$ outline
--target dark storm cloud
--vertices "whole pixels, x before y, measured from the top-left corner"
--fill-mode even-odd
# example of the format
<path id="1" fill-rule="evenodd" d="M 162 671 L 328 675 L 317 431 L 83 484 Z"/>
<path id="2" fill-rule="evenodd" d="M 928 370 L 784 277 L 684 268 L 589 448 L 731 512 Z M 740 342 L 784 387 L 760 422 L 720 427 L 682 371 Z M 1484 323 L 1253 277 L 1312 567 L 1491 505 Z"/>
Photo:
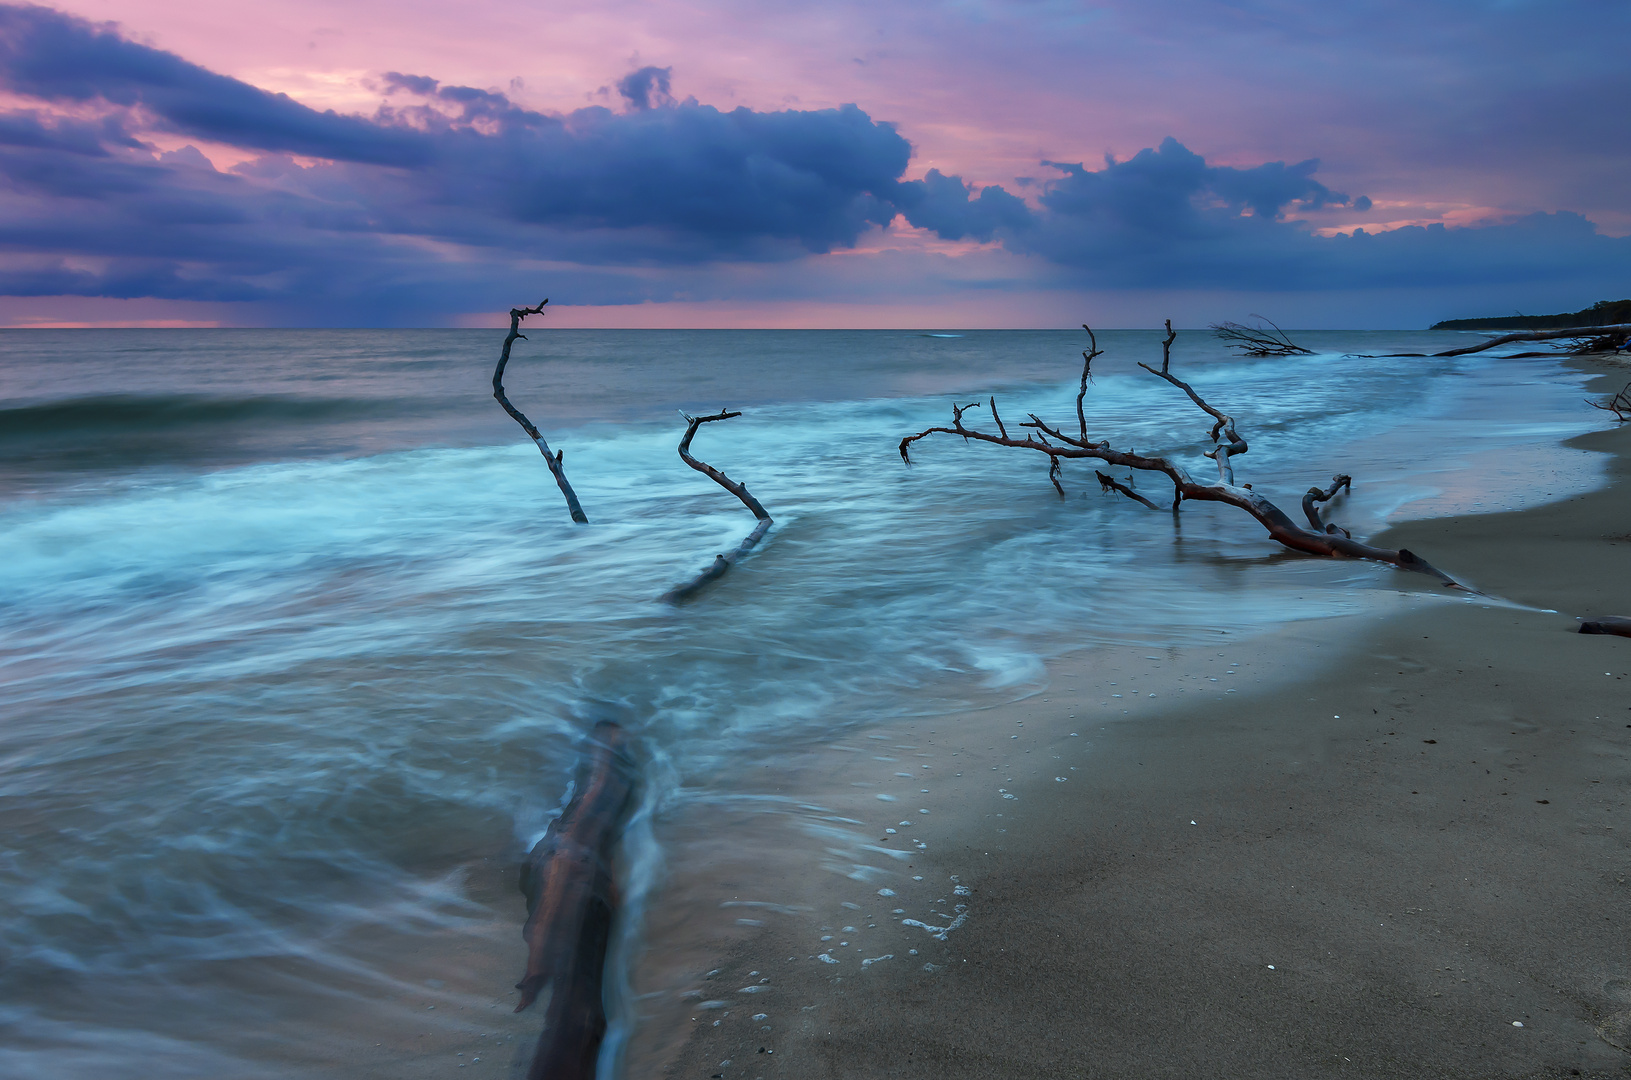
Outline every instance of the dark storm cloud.
<path id="1" fill-rule="evenodd" d="M 0 113 L 0 292 L 11 295 L 69 294 L 279 303 L 318 322 L 344 307 L 354 321 L 430 320 L 482 307 L 567 266 L 582 300 L 610 304 L 687 295 L 687 266 L 788 262 L 845 247 L 899 217 L 946 240 L 994 242 L 1053 267 L 1054 283 L 1107 287 L 1314 289 L 1536 280 L 1626 265 L 1627 241 L 1605 239 L 1577 215 L 1537 215 L 1509 225 L 1476 229 L 1406 229 L 1375 236 L 1318 238 L 1293 215 L 1337 206 L 1363 213 L 1370 201 L 1333 191 L 1314 179 L 1318 161 L 1216 167 L 1175 140 L 1097 169 L 1062 163 L 1028 203 L 1000 185 L 977 187 L 937 170 L 903 183 L 912 147 L 894 128 L 856 107 L 771 113 L 674 101 L 670 68 L 642 67 L 617 83 L 629 111 L 589 108 L 558 116 L 525 109 L 501 93 L 393 71 L 381 77 L 388 102 L 372 118 L 317 111 L 122 37 L 115 29 L 39 7 L 0 6 L 0 87 L 34 104 Z M 157 131 L 232 145 L 256 156 L 224 173 L 192 147 L 160 154 L 144 138 Z"/>
<path id="2" fill-rule="evenodd" d="M 420 164 L 426 159 L 424 143 L 409 133 L 383 128 L 358 118 L 316 112 L 281 94 L 273 94 L 191 64 L 172 54 L 130 42 L 111 29 L 43 7 L 0 5 L 0 85 L 16 94 L 56 103 L 104 102 L 127 107 L 143 107 L 170 130 L 230 144 L 322 157 L 398 165 Z"/>
<path id="3" fill-rule="evenodd" d="M 653 66 L 645 66 L 627 75 L 617 83 L 618 92 L 633 108 L 644 110 L 662 104 L 672 102 L 671 87 L 672 68 L 660 68 Z"/>

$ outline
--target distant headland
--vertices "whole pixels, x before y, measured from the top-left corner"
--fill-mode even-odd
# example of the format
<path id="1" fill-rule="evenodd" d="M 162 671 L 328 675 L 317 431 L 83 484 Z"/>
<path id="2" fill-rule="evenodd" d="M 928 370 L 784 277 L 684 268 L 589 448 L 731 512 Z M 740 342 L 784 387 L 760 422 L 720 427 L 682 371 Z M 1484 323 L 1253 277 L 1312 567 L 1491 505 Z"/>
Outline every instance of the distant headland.
<path id="1" fill-rule="evenodd" d="M 1612 301 L 1600 301 L 1588 308 L 1577 312 L 1532 316 L 1519 315 L 1506 317 L 1445 320 L 1431 325 L 1431 330 L 1538 329 L 1554 329 L 1574 327 L 1587 327 L 1631 323 L 1631 299 Z"/>

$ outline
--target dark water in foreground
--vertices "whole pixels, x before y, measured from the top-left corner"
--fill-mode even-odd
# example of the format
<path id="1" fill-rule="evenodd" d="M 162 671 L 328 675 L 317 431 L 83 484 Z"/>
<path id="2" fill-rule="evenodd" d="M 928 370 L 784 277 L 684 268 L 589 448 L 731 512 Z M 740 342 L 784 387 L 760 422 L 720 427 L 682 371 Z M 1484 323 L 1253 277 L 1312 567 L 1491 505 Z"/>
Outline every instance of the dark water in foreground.
<path id="1" fill-rule="evenodd" d="M 487 396 L 500 333 L 468 331 L 7 331 L 0 334 L 0 1075 L 30 1077 L 374 1075 L 371 1047 L 419 1037 L 427 1002 L 451 1000 L 450 958 L 478 973 L 520 974 L 512 865 L 558 807 L 589 708 L 615 705 L 644 739 L 650 766 L 646 805 L 631 844 L 631 898 L 643 903 L 664 862 L 650 824 L 733 797 L 734 777 L 849 728 L 1035 692 L 1049 654 L 1098 641 L 1185 641 L 1221 609 L 1240 627 L 1360 609 L 1413 582 L 1371 566 L 1280 556 L 1240 513 L 1194 506 L 1181 524 L 1099 491 L 1088 469 L 1066 470 L 1067 499 L 1055 498 L 1039 460 L 950 441 L 920 444 L 910 471 L 895 456 L 900 435 L 946 420 L 949 402 L 997 394 L 1010 425 L 1030 410 L 1061 423 L 1073 415 L 1080 333 L 972 332 L 951 339 L 901 332 L 548 331 L 519 346 L 508 389 L 560 450 L 593 524 L 571 526 L 537 452 Z M 1342 353 L 1415 350 L 1446 335 L 1299 334 L 1321 353 L 1296 360 L 1232 360 L 1200 332 L 1179 337 L 1178 370 L 1235 414 L 1252 447 L 1239 473 L 1285 505 L 1341 468 L 1357 480 L 1339 519 L 1366 533 L 1393 517 L 1526 505 L 1592 486 L 1596 466 L 1556 442 L 1597 424 L 1574 375 L 1545 360 L 1344 360 Z M 1123 446 L 1190 453 L 1199 476 L 1206 425 L 1175 391 L 1132 366 L 1160 358 L 1156 333 L 1107 332 L 1089 400 L 1090 428 Z M 738 503 L 677 460 L 678 416 L 726 405 L 746 414 L 699 434 L 694 450 L 749 485 L 777 519 L 766 545 L 701 601 L 676 610 L 654 600 L 738 540 L 752 523 Z"/>

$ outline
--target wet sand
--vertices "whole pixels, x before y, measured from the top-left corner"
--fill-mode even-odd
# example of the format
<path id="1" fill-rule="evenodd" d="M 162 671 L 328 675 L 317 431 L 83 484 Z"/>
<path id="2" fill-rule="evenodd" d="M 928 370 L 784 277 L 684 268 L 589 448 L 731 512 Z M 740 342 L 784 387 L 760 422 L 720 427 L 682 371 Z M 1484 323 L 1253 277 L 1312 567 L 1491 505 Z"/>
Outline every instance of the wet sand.
<path id="1" fill-rule="evenodd" d="M 1052 665 L 1045 698 L 894 731 L 896 764 L 858 765 L 838 754 L 814 755 L 789 772 L 789 788 L 855 791 L 834 817 L 873 827 L 888 877 L 809 875 L 804 904 L 781 907 L 691 947 L 717 949 L 716 971 L 646 998 L 629 1074 L 693 1077 L 1625 1077 L 1630 1060 L 1631 1002 L 1631 639 L 1574 634 L 1576 616 L 1631 613 L 1631 428 L 1593 433 L 1574 444 L 1612 454 L 1608 489 L 1532 511 L 1410 523 L 1384 535 L 1510 605 L 1421 594 L 1399 599 L 1394 614 L 1288 624 L 1280 633 L 1237 645 L 1223 632 L 1217 649 L 1102 650 Z M 917 819 L 905 793 L 887 805 L 913 827 L 885 834 L 876 803 L 901 760 L 935 773 L 936 812 Z M 1596 390 L 1619 389 L 1626 373 L 1607 364 Z"/>

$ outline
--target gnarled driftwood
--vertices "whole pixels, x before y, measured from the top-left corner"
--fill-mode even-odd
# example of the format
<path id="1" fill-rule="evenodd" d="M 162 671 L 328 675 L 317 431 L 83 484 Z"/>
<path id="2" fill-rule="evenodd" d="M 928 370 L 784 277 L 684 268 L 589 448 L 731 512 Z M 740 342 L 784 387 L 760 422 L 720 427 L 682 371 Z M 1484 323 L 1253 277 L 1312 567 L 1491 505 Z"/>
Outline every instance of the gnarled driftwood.
<path id="1" fill-rule="evenodd" d="M 562 463 L 564 451 L 552 452 L 543 436 L 527 417 L 512 405 L 506 395 L 502 382 L 503 375 L 509 361 L 513 344 L 518 339 L 526 340 L 519 330 L 520 323 L 528 316 L 541 313 L 548 302 L 547 298 L 534 307 L 514 308 L 510 310 L 510 330 L 504 341 L 499 359 L 492 379 L 493 395 L 503 408 L 524 430 L 539 448 L 565 499 L 573 521 L 580 524 L 589 522 L 576 495 L 566 477 Z"/>
<path id="2" fill-rule="evenodd" d="M 592 1080 L 606 1026 L 602 988 L 607 947 L 618 904 L 612 865 L 613 854 L 634 797 L 634 770 L 625 729 L 612 721 L 600 721 L 593 730 L 594 747 L 576 785 L 572 799 L 531 852 L 522 870 L 520 886 L 527 899 L 529 914 L 522 933 L 529 949 L 517 1013 L 527 1008 L 548 987 L 543 1029 L 528 1075 L 529 1080 Z"/>
<path id="3" fill-rule="evenodd" d="M 660 599 L 666 602 L 677 603 L 690 598 L 707 585 L 725 574 L 732 565 L 756 546 L 774 522 L 763 506 L 741 483 L 731 480 L 721 471 L 691 455 L 689 451 L 692 440 L 700 426 L 705 423 L 727 420 L 739 416 L 740 412 L 722 410 L 715 414 L 697 417 L 681 413 L 687 422 L 687 428 L 678 445 L 678 454 L 687 465 L 707 476 L 736 497 L 753 513 L 757 520 L 756 526 L 740 544 L 730 552 L 717 555 L 713 564 L 689 581 L 668 591 Z"/>
<path id="4" fill-rule="evenodd" d="M 934 434 L 956 435 L 969 440 L 1036 451 L 1049 457 L 1049 478 L 1058 489 L 1061 461 L 1093 458 L 1119 467 L 1165 474 L 1174 486 L 1174 508 L 1184 500 L 1220 502 L 1242 509 L 1264 525 L 1272 539 L 1286 547 L 1314 555 L 1354 557 L 1389 563 L 1403 569 L 1424 573 L 1455 589 L 1465 587 L 1409 551 L 1378 548 L 1352 539 L 1345 530 L 1321 523 L 1313 505 L 1329 500 L 1352 482 L 1345 476 L 1338 476 L 1329 490 L 1313 489 L 1305 499 L 1305 512 L 1313 528 L 1303 528 L 1268 499 L 1235 480 L 1232 459 L 1249 451 L 1248 443 L 1238 434 L 1234 418 L 1211 405 L 1188 384 L 1170 373 L 1170 349 L 1177 335 L 1167 320 L 1161 369 L 1140 363 L 1144 369 L 1180 389 L 1214 421 L 1209 434 L 1214 447 L 1204 454 L 1215 461 L 1219 474 L 1216 482 L 1200 482 L 1169 457 L 1117 450 L 1106 440 L 1092 441 L 1085 433 L 1085 417 L 1079 420 L 1084 433 L 1074 437 L 1032 415 L 1021 427 L 1036 432 L 1023 438 L 1012 438 L 1002 426 L 997 435 L 964 426 L 963 413 L 979 405 L 954 406 L 951 427 L 934 426 L 901 439 L 898 449 L 903 462 L 910 466 L 909 445 Z M 1099 473 L 1100 483 L 1153 506 L 1148 500 Z"/>

